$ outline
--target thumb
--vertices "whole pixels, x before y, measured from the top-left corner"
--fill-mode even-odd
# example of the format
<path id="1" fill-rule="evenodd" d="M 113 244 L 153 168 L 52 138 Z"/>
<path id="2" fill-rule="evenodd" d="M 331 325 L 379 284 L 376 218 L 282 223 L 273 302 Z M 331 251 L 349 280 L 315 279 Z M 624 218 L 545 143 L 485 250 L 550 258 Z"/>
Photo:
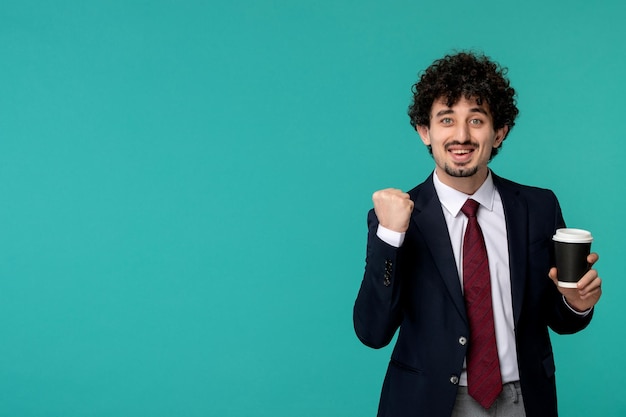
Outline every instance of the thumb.
<path id="1" fill-rule="evenodd" d="M 557 269 L 554 267 L 553 266 L 550 270 L 548 275 L 550 278 L 555 284 L 556 285 L 558 285 Z"/>

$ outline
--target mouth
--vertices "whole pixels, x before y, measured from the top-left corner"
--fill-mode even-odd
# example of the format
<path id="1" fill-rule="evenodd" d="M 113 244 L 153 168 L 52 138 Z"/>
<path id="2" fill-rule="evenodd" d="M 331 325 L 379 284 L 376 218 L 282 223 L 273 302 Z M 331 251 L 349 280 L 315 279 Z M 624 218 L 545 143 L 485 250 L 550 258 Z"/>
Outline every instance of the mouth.
<path id="1" fill-rule="evenodd" d="M 472 147 L 462 146 L 464 147 L 458 146 L 450 146 L 447 150 L 451 156 L 453 161 L 457 163 L 466 163 L 471 159 L 474 152 L 476 148 Z"/>

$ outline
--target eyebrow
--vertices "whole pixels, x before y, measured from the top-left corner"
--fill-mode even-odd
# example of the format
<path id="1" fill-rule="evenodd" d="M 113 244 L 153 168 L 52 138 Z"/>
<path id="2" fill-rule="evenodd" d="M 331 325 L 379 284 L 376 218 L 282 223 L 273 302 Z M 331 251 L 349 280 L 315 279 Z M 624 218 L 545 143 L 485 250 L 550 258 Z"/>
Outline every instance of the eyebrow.
<path id="1" fill-rule="evenodd" d="M 453 114 L 454 112 L 455 111 L 450 108 L 445 109 L 441 110 L 435 114 L 435 117 L 439 117 L 444 115 Z M 475 107 L 470 109 L 470 113 L 477 113 L 484 114 L 485 116 L 489 116 L 487 112 L 484 108 L 480 107 Z"/>

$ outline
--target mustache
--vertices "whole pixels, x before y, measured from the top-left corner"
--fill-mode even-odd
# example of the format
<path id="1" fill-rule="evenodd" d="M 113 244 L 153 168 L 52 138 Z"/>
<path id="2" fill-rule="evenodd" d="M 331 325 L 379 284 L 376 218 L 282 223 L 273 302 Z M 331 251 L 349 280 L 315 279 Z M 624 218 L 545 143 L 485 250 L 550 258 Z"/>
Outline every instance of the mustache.
<path id="1" fill-rule="evenodd" d="M 455 140 L 446 144 L 445 148 L 447 151 L 450 147 L 457 146 L 465 146 L 469 145 L 475 149 L 479 148 L 479 144 L 475 142 L 469 141 L 463 141 L 463 142 Z"/>

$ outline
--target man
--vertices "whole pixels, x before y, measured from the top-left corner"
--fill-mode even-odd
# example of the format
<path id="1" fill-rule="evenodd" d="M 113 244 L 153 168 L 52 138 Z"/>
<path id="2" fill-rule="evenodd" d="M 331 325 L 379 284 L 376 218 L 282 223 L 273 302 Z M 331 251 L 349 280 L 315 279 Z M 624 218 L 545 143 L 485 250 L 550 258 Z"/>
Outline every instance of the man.
<path id="1" fill-rule="evenodd" d="M 485 56 L 463 52 L 434 61 L 413 87 L 413 102 L 409 109 L 411 123 L 435 160 L 434 172 L 421 184 L 406 193 L 396 189 L 379 190 L 373 194 L 374 209 L 368 215 L 369 230 L 365 273 L 354 308 L 354 325 L 357 336 L 366 345 L 378 349 L 389 344 L 399 327 L 399 333 L 383 385 L 378 413 L 380 417 L 518 416 L 539 417 L 557 416 L 555 368 L 548 327 L 560 334 L 574 333 L 586 327 L 592 318 L 593 308 L 601 296 L 601 281 L 594 268 L 584 275 L 574 290 L 558 287 L 551 238 L 556 230 L 565 226 L 557 199 L 551 191 L 518 184 L 497 176 L 487 167 L 514 125 L 518 113 L 514 92 L 505 76 L 506 70 Z M 587 257 L 591 266 L 599 259 L 596 253 Z"/>

